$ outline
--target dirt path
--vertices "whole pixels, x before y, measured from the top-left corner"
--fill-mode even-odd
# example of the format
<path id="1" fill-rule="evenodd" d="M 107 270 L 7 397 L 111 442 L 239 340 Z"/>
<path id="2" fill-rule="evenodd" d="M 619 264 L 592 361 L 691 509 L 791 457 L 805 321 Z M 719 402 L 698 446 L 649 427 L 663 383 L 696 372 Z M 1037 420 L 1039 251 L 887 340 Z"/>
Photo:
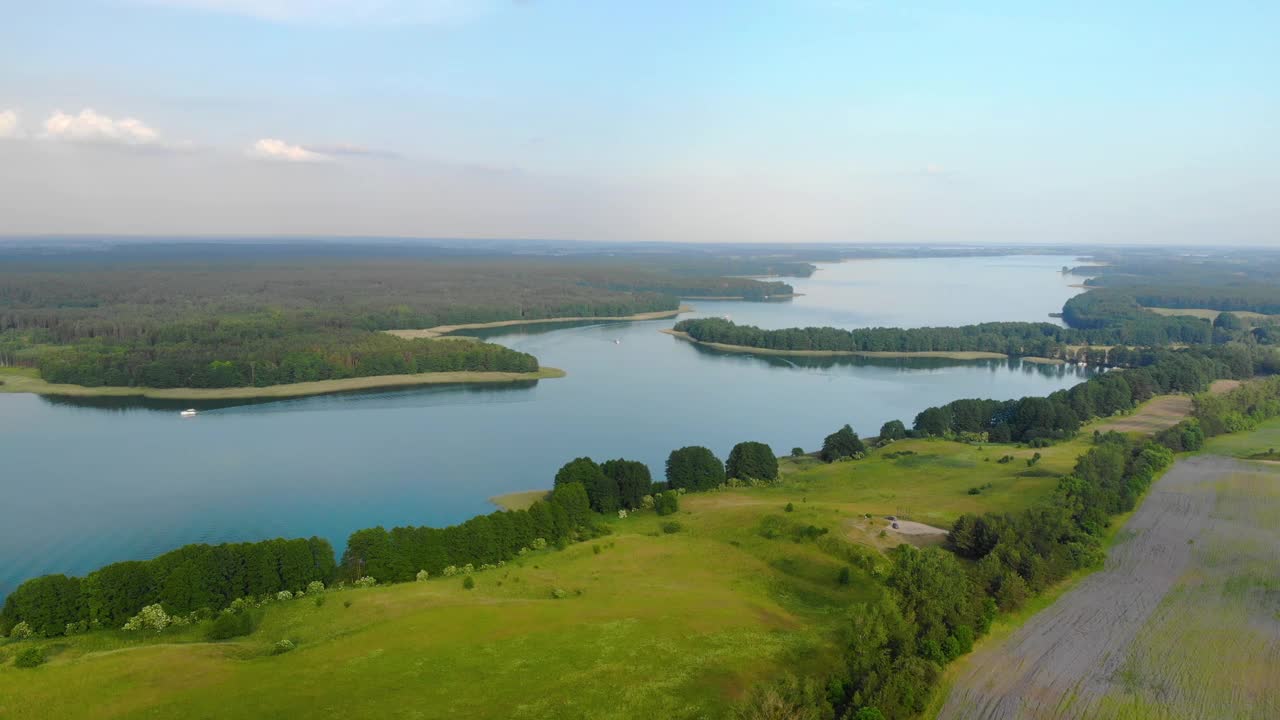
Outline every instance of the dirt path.
<path id="1" fill-rule="evenodd" d="M 1192 561 L 1193 543 L 1208 528 L 1215 501 L 1214 486 L 1221 478 L 1242 468 L 1235 460 L 1206 456 L 1181 460 L 1160 479 L 1123 529 L 1130 537 L 1113 546 L 1103 570 L 1091 575 L 1003 642 L 973 655 L 955 681 L 939 719 L 998 720 L 1021 718 L 1098 718 L 1100 702 L 1124 683 L 1119 674 L 1136 636 Z"/>

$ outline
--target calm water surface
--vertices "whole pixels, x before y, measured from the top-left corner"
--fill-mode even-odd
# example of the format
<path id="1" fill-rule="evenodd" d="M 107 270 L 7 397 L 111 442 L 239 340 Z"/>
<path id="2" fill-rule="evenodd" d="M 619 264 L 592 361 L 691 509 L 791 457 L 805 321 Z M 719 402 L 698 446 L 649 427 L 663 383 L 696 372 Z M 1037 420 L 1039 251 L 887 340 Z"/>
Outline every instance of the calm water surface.
<path id="1" fill-rule="evenodd" d="M 492 509 L 486 498 L 505 492 L 549 486 L 556 467 L 576 456 L 639 458 L 660 475 L 667 452 L 685 444 L 703 444 L 724 456 L 738 440 L 762 440 L 781 454 L 796 446 L 814 449 L 825 435 L 846 422 L 871 435 L 888 419 L 910 420 L 920 409 L 962 397 L 1010 398 L 1051 392 L 1083 380 L 1080 370 L 1001 361 L 970 363 L 766 358 L 709 351 L 657 332 L 672 320 L 637 323 L 595 323 L 490 333 L 485 337 L 537 355 L 544 364 L 568 370 L 568 377 L 515 387 L 457 386 L 337 395 L 205 409 L 196 419 L 179 420 L 176 405 L 120 401 L 70 402 L 30 395 L 0 395 L 0 597 L 25 578 L 49 572 L 82 573 L 110 561 L 149 557 L 185 543 L 234 541 L 319 534 L 340 549 L 350 531 L 371 525 L 448 524 Z M 812 278 L 791 280 L 803 297 L 780 303 L 695 302 L 698 313 L 769 327 L 832 325 L 845 327 L 951 325 L 994 320 L 1048 320 L 1076 290 L 1059 268 L 1079 264 L 1074 257 L 1017 257 L 864 261 L 823 266 Z"/>

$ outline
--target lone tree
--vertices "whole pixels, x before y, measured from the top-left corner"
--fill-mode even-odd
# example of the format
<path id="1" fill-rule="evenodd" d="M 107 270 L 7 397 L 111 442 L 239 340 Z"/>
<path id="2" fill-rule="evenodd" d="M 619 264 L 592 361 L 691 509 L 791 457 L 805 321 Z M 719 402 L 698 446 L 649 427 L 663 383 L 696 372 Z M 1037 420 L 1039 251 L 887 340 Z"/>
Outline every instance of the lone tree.
<path id="1" fill-rule="evenodd" d="M 900 440 L 907 438 L 907 430 L 904 424 L 901 420 L 891 420 L 882 425 L 879 435 L 880 441 L 891 440 Z"/>
<path id="2" fill-rule="evenodd" d="M 601 469 L 604 475 L 613 482 L 617 492 L 619 506 L 628 510 L 640 508 L 644 497 L 652 492 L 653 483 L 648 467 L 641 462 L 622 459 L 614 459 L 601 464 Z"/>
<path id="3" fill-rule="evenodd" d="M 707 490 L 717 487 L 725 482 L 725 468 L 722 462 L 707 448 L 699 446 L 689 446 L 672 451 L 666 463 L 666 472 L 667 486 L 672 489 L 683 488 L 689 490 Z"/>
<path id="4" fill-rule="evenodd" d="M 566 464 L 556 473 L 554 487 L 558 488 L 565 484 L 578 483 L 582 485 L 588 497 L 590 509 L 605 514 L 616 512 L 619 508 L 618 488 L 616 482 L 605 475 L 600 466 L 588 457 L 579 457 Z"/>
<path id="5" fill-rule="evenodd" d="M 763 443 L 751 441 L 739 443 L 733 447 L 726 464 L 726 473 L 728 477 L 740 479 L 757 479 L 772 480 L 778 477 L 778 464 L 777 459 L 770 447 Z"/>
<path id="6" fill-rule="evenodd" d="M 574 528 L 586 525 L 591 510 L 590 503 L 585 487 L 579 482 L 559 484 L 553 491 L 550 499 L 552 503 L 563 507 L 570 523 Z"/>
<path id="7" fill-rule="evenodd" d="M 825 438 L 819 457 L 825 462 L 829 463 L 844 457 L 852 457 L 860 453 L 864 453 L 866 449 L 865 445 L 853 430 L 850 425 L 846 424 L 839 430 Z"/>

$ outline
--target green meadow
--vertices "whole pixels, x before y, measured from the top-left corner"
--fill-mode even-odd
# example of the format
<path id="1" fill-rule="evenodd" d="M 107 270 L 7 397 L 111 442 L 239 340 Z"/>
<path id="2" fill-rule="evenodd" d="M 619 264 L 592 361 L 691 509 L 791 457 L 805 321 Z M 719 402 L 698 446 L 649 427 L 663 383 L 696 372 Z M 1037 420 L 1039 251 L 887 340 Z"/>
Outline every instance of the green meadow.
<path id="1" fill-rule="evenodd" d="M 31 641 L 0 646 L 0 716 L 7 719 L 168 717 L 223 718 L 287 715 L 303 707 L 346 717 L 663 718 L 721 717 L 754 683 L 783 669 L 799 671 L 823 663 L 835 626 L 851 604 L 882 592 L 878 580 L 815 542 L 795 539 L 784 529 L 813 526 L 839 538 L 880 548 L 901 541 L 898 536 L 871 537 L 863 516 L 895 514 L 944 527 L 965 511 L 1015 510 L 1045 498 L 1085 446 L 1078 441 L 1040 450 L 909 439 L 876 451 L 862 461 L 823 465 L 809 458 L 784 460 L 784 480 L 774 485 L 684 496 L 680 513 L 662 519 L 646 512 L 611 521 L 613 534 L 556 551 L 543 551 L 474 575 L 475 589 L 466 589 L 458 576 L 377 588 L 328 591 L 319 606 L 312 597 L 270 603 L 254 633 L 236 641 L 204 643 L 202 626 L 172 629 L 148 638 L 113 629 L 42 642 L 51 660 L 37 669 L 18 669 L 8 660 Z M 760 530 L 767 515 L 785 532 L 771 540 Z M 271 655 L 272 645 L 286 638 L 297 646 L 291 653 Z M 845 566 L 853 572 L 847 586 L 837 579 Z M 1033 468 L 1025 463 L 1036 451 L 1043 457 Z"/>

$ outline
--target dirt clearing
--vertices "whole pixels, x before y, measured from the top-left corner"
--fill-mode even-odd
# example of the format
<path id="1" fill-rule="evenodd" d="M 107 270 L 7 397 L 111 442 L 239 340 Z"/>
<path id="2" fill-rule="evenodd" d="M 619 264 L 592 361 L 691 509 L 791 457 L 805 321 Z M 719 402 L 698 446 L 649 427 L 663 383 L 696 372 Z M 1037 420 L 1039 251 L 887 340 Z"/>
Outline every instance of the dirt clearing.
<path id="1" fill-rule="evenodd" d="M 1000 644 L 985 648 L 966 659 L 938 718 L 994 720 L 1021 718 L 1272 718 L 1280 711 L 1280 584 L 1275 579 L 1280 571 L 1280 474 L 1214 455 L 1181 460 L 1161 478 L 1124 528 L 1102 571 L 1092 574 Z"/>

